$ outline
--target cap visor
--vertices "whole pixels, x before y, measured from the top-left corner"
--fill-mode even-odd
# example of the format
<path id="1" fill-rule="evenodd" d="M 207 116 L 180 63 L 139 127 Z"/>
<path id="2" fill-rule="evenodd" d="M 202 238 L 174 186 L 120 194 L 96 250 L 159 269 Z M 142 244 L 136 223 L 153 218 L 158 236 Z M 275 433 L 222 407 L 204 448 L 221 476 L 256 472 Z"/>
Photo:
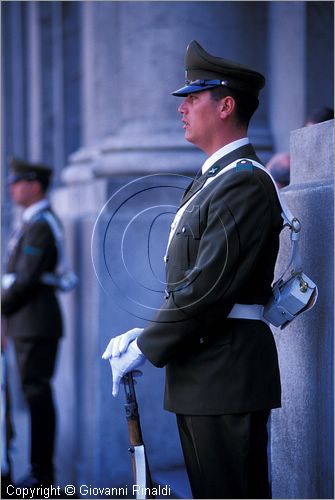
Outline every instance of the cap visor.
<path id="1" fill-rule="evenodd" d="M 187 85 L 172 93 L 172 95 L 177 96 L 183 97 L 188 95 L 189 94 L 198 92 L 213 88 L 219 86 L 217 85 Z"/>

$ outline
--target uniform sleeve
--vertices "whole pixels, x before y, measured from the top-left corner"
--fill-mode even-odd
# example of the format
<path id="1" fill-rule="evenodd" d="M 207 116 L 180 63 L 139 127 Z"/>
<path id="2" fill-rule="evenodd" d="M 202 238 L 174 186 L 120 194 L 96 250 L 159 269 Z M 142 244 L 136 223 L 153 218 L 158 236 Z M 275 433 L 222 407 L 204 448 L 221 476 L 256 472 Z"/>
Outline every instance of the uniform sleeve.
<path id="1" fill-rule="evenodd" d="M 198 343 L 212 312 L 218 310 L 222 319 L 227 317 L 254 264 L 255 258 L 271 224 L 271 211 L 264 187 L 257 177 L 251 172 L 241 172 L 230 177 L 229 181 L 218 183 L 213 192 L 208 205 L 207 220 L 200 240 L 194 267 L 187 271 L 186 278 L 178 289 L 173 291 L 152 322 L 143 332 L 138 339 L 138 346 L 150 361 L 157 366 L 163 366 L 169 362 L 183 346 Z"/>
<path id="2" fill-rule="evenodd" d="M 41 280 L 41 275 L 45 272 L 52 272 L 56 264 L 57 252 L 53 235 L 47 223 L 41 221 L 31 225 L 24 234 L 20 246 L 20 250 L 15 260 L 14 269 L 10 271 L 15 274 L 16 278 L 13 284 L 7 289 L 2 291 L 1 305 L 3 315 L 8 316 L 18 311 L 32 300 L 34 296 L 42 287 Z"/>

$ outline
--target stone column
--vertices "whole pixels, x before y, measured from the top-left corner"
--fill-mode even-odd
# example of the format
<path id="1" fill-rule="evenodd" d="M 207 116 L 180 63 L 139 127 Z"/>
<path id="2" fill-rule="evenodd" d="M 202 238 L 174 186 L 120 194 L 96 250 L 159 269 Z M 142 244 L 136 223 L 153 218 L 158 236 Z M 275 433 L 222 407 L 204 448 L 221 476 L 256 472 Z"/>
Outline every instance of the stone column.
<path id="1" fill-rule="evenodd" d="M 275 152 L 288 151 L 289 143 L 289 131 L 302 127 L 305 119 L 306 67 L 306 2 L 269 2 L 269 23 L 270 27 L 269 34 L 269 85 L 271 128 L 273 135 Z"/>
<path id="2" fill-rule="evenodd" d="M 102 3 L 86 2 L 82 4 L 83 20 L 82 44 L 83 86 L 83 147 L 72 155 L 68 166 L 63 173 L 63 180 L 68 183 L 88 180 L 96 176 L 163 171 L 195 172 L 204 159 L 204 155 L 184 140 L 179 116 L 177 110 L 180 99 L 171 96 L 171 92 L 183 84 L 184 76 L 184 56 L 187 43 L 195 38 L 210 52 L 224 55 L 229 59 L 236 59 L 245 64 L 253 66 L 266 73 L 267 60 L 266 47 L 262 39 L 254 36 L 255 26 L 266 23 L 266 9 L 264 5 L 240 6 L 230 2 L 214 2 L 206 5 L 202 2 L 192 2 L 192 15 L 190 19 L 188 2 L 108 2 Z M 251 136 L 257 147 L 266 152 L 271 148 L 267 124 L 266 99 L 264 98 L 251 128 Z M 245 22 L 252 15 L 254 23 Z M 253 37 L 253 50 L 248 42 Z"/>
<path id="3" fill-rule="evenodd" d="M 333 301 L 333 184 L 334 121 L 324 123 L 293 131 L 291 135 L 291 185 L 282 192 L 293 214 L 299 218 L 302 224 L 300 250 L 304 271 L 317 283 L 319 291 L 318 301 L 312 310 L 303 314 L 282 331 L 276 330 L 275 335 L 279 353 L 282 381 L 282 408 L 274 411 L 272 418 L 272 477 L 274 498 L 332 498 L 333 494 Z M 289 252 L 289 237 L 283 233 L 281 250 L 277 271 L 278 277 L 287 265 Z"/>
<path id="4" fill-rule="evenodd" d="M 27 116 L 29 123 L 27 130 L 28 136 L 28 157 L 34 160 L 39 161 L 41 157 L 41 115 L 42 111 L 41 94 L 41 61 L 39 49 L 40 27 L 38 20 L 38 6 L 35 2 L 31 2 L 28 7 L 28 20 L 27 27 L 29 31 L 27 47 L 30 53 L 28 60 L 30 65 L 29 70 L 30 77 L 27 81 L 29 92 L 29 96 L 27 103 L 29 109 Z"/>

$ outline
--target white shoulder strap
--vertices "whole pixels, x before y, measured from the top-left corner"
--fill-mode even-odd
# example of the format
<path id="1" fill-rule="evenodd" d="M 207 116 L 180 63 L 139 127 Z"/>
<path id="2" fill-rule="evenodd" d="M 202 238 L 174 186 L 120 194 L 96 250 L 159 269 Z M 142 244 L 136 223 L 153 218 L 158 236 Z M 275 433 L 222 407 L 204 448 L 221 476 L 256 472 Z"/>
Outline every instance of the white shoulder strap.
<path id="1" fill-rule="evenodd" d="M 43 210 L 34 216 L 32 220 L 42 220 L 46 222 L 51 230 L 55 240 L 58 255 L 56 268 L 54 272 L 46 272 L 41 275 L 41 282 L 44 284 L 55 287 L 64 292 L 70 291 L 78 284 L 78 278 L 75 273 L 71 270 L 67 260 L 64 245 L 63 229 L 61 224 L 53 213 L 48 210 Z"/>
<path id="2" fill-rule="evenodd" d="M 269 171 L 262 165 L 259 162 L 245 158 L 237 161 L 243 161 L 245 160 L 252 163 L 253 165 L 262 170 L 269 176 L 275 188 L 277 195 L 282 211 L 281 215 L 285 224 L 290 228 L 291 250 L 291 254 L 290 258 L 289 263 L 282 275 L 283 276 L 287 271 L 292 264 L 292 273 L 302 271 L 302 267 L 300 255 L 298 251 L 298 242 L 300 235 L 301 228 L 301 224 L 297 217 L 293 216 L 284 199 L 281 195 L 279 190 L 274 179 Z"/>
<path id="3" fill-rule="evenodd" d="M 281 195 L 279 190 L 274 179 L 269 171 L 264 166 L 257 162 L 253 160 L 249 160 L 247 161 L 251 161 L 253 165 L 259 168 L 265 172 L 270 178 L 274 186 L 282 209 L 282 217 L 287 224 L 291 227 L 292 225 L 295 226 L 295 222 L 293 222 L 299 220 L 295 217 L 294 217 L 292 213 L 288 207 L 285 201 Z M 297 234 L 299 233 L 300 229 L 296 228 Z"/>
<path id="4" fill-rule="evenodd" d="M 40 219 L 45 221 L 49 226 L 55 239 L 56 244 L 58 253 L 58 260 L 56 273 L 60 273 L 67 269 L 68 265 L 64 249 L 64 239 L 63 230 L 61 225 L 53 214 L 48 210 L 43 210 L 36 215 L 36 220 Z"/>

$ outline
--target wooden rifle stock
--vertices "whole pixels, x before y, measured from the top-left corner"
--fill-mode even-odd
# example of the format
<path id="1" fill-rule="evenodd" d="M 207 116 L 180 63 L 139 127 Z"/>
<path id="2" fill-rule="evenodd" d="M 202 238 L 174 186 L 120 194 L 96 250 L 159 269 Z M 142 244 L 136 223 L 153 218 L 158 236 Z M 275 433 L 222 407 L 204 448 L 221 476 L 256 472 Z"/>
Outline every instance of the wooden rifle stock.
<path id="1" fill-rule="evenodd" d="M 129 451 L 131 452 L 133 476 L 134 484 L 139 487 L 136 493 L 136 498 L 155 498 L 153 494 L 153 485 L 144 445 L 141 428 L 133 377 L 133 373 L 130 372 L 123 376 L 123 381 L 126 397 L 126 402 L 125 406 L 129 437 L 130 446 Z M 145 470 L 139 470 L 139 468 L 146 469 Z"/>

